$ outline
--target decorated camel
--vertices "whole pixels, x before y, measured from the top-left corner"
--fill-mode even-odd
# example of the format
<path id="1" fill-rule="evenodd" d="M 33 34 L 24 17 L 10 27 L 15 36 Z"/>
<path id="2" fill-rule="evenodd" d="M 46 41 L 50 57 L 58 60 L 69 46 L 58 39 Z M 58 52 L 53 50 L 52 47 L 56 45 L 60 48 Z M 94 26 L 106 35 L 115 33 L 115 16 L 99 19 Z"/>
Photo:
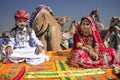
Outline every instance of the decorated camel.
<path id="1" fill-rule="evenodd" d="M 94 20 L 97 28 L 100 33 L 102 32 L 103 29 L 104 31 L 104 26 L 101 22 L 98 14 L 98 7 L 97 9 L 93 9 L 90 14 L 90 15 Z"/>
<path id="2" fill-rule="evenodd" d="M 62 49 L 60 48 L 61 38 L 60 34 L 61 30 L 61 27 L 56 20 L 53 15 L 51 10 L 48 6 L 44 5 L 40 5 L 37 9 L 36 7 L 36 12 L 35 10 L 31 16 L 30 24 L 32 28 L 33 28 L 35 32 L 37 37 L 43 42 L 44 48 L 46 51 L 50 51 L 54 50 L 56 51 Z"/>
<path id="3" fill-rule="evenodd" d="M 119 58 L 118 59 L 120 59 L 120 17 L 118 16 L 113 16 L 111 19 L 110 23 L 110 27 L 107 28 L 109 29 L 104 30 L 104 32 L 102 36 L 102 38 L 105 42 L 106 41 L 107 48 L 108 47 L 112 47 L 116 50 L 119 55 Z M 120 61 L 120 60 L 119 60 L 119 61 Z"/>

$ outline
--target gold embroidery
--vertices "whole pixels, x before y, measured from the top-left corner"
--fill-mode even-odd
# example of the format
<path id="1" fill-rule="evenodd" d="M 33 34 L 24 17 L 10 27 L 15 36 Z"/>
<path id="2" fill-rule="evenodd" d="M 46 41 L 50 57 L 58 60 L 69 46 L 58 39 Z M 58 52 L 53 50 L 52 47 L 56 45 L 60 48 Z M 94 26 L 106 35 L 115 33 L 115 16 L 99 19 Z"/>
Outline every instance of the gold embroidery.
<path id="1" fill-rule="evenodd" d="M 94 38 L 90 37 L 88 39 L 88 45 L 91 46 L 93 45 L 93 39 Z"/>
<path id="2" fill-rule="evenodd" d="M 77 43 L 76 44 L 77 49 L 78 48 L 84 44 L 80 42 L 79 42 Z"/>

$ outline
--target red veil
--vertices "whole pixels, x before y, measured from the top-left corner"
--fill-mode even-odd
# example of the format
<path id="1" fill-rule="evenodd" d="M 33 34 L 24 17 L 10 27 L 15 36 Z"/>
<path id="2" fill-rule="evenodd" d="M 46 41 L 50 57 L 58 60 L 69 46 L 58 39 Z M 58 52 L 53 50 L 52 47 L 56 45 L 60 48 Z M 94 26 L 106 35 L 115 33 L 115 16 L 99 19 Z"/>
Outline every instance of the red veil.
<path id="1" fill-rule="evenodd" d="M 94 39 L 96 40 L 94 41 L 98 43 L 100 48 L 104 48 L 105 47 L 102 41 L 99 33 L 97 29 L 94 21 L 91 16 L 86 16 L 82 18 L 86 18 L 91 22 L 92 26 L 91 26 Z M 80 29 L 80 25 L 76 27 L 79 29 L 77 29 L 79 33 Z"/>

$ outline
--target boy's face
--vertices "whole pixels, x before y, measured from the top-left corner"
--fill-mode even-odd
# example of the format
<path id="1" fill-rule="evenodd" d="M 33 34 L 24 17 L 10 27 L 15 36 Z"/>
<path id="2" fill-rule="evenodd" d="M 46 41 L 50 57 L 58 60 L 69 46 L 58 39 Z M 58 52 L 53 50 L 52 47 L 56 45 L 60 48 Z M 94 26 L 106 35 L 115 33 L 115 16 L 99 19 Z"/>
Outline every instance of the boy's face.
<path id="1" fill-rule="evenodd" d="M 15 20 L 16 25 L 21 29 L 24 29 L 25 25 L 26 26 L 28 22 L 29 21 L 23 18 Z"/>

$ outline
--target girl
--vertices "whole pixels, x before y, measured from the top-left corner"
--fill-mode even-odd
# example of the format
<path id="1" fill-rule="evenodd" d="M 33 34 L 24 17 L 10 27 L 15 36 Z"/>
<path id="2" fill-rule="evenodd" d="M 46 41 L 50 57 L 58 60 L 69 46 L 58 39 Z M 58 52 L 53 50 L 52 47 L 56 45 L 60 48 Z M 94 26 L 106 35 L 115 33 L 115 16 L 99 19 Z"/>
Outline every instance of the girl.
<path id="1" fill-rule="evenodd" d="M 74 38 L 72 39 L 74 39 L 73 50 L 71 54 L 71 56 L 68 60 L 71 64 L 78 67 L 89 68 L 95 68 L 97 67 L 108 68 L 113 66 L 114 63 L 115 65 L 117 61 L 116 58 L 116 51 L 112 48 L 105 48 L 100 37 L 98 30 L 96 28 L 95 24 L 93 20 L 90 16 L 86 16 L 81 19 L 81 22 L 79 26 L 77 26 L 78 30 L 77 28 L 78 31 L 74 34 Z"/>

